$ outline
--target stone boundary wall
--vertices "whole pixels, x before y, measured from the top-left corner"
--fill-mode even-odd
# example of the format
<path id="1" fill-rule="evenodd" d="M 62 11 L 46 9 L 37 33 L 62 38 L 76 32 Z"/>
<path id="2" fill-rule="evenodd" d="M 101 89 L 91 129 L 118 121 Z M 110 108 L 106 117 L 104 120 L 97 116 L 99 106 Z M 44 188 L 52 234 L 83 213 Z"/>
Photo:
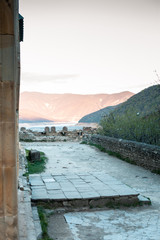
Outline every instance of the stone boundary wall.
<path id="1" fill-rule="evenodd" d="M 128 158 L 131 162 L 132 161 L 136 164 L 152 171 L 160 171 L 160 148 L 159 146 L 151 145 L 134 141 L 124 140 L 105 136 L 97 135 L 92 135 L 87 137 L 87 135 L 82 139 L 86 140 L 91 143 L 94 144 L 100 145 L 106 149 L 106 150 L 118 153 L 124 158 Z"/>
<path id="2" fill-rule="evenodd" d="M 20 141 L 58 141 L 62 141 L 67 140 L 65 141 L 72 140 L 81 140 L 83 135 L 86 134 L 93 134 L 96 132 L 96 128 L 88 127 L 83 127 L 83 129 L 75 130 L 70 130 L 70 132 L 66 126 L 65 126 L 61 129 L 63 130 L 56 131 L 56 129 L 53 125 L 50 129 L 47 125 L 44 130 L 43 132 L 34 131 L 30 129 L 25 129 L 27 128 L 22 127 L 19 132 L 19 137 Z"/>

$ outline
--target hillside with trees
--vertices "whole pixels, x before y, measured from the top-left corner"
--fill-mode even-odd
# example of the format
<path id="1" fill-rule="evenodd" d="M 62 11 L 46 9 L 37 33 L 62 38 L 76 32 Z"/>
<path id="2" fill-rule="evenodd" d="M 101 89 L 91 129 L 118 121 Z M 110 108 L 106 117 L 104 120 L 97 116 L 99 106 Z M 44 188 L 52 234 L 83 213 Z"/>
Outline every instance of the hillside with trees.
<path id="1" fill-rule="evenodd" d="M 133 96 L 125 102 L 121 104 L 113 111 L 108 115 L 107 115 L 101 120 L 100 124 L 102 128 L 98 130 L 100 134 L 123 139 L 133 140 L 150 144 L 160 145 L 160 85 L 157 85 L 150 87 Z"/>
<path id="2" fill-rule="evenodd" d="M 83 117 L 79 120 L 79 123 L 100 123 L 101 119 L 107 115 L 117 107 L 118 105 L 114 106 L 110 106 L 97 111 L 87 115 Z"/>

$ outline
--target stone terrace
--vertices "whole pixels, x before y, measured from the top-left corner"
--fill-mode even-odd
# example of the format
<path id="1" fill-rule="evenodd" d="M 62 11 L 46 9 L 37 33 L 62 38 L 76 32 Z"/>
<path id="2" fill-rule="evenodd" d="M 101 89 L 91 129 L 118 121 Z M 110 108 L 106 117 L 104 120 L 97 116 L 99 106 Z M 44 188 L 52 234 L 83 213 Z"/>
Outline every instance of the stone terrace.
<path id="1" fill-rule="evenodd" d="M 116 179 L 108 174 L 103 174 L 98 172 L 96 173 L 77 173 L 53 175 L 51 174 L 45 174 L 37 175 L 39 174 L 30 175 L 29 180 L 31 186 L 32 192 L 32 201 L 37 202 L 37 201 L 50 202 L 53 207 L 66 207 L 70 209 L 72 208 L 85 207 L 105 207 L 111 205 L 132 205 L 137 204 L 141 201 L 146 203 L 150 202 L 147 199 L 140 197 L 138 192 L 126 185 Z"/>

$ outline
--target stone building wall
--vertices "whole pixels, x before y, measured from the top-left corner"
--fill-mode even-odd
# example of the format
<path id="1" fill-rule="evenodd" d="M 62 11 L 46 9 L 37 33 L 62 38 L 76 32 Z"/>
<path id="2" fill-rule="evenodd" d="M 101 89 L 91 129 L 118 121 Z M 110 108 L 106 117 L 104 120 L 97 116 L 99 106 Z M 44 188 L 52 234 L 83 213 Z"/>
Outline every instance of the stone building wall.
<path id="1" fill-rule="evenodd" d="M 18 26 L 18 0 L 0 0 L 0 240 L 18 240 L 18 220 L 17 189 L 17 121 L 18 105 L 19 97 L 18 99 L 19 91 L 19 62 L 18 55 L 19 57 Z"/>
<path id="2" fill-rule="evenodd" d="M 132 141 L 125 140 L 114 138 L 98 135 L 93 135 L 89 137 L 88 136 L 88 141 L 94 144 L 100 145 L 106 149 L 106 150 L 118 153 L 124 158 L 127 158 L 138 165 L 150 170 L 155 171 L 160 171 L 160 147 L 143 143 Z"/>

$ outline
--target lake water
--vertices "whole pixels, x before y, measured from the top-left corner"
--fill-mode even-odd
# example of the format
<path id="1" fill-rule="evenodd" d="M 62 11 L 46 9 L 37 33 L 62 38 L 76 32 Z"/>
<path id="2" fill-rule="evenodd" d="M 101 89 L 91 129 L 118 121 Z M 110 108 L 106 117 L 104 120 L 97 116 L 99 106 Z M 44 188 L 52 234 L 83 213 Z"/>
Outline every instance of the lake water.
<path id="1" fill-rule="evenodd" d="M 65 126 L 67 127 L 69 131 L 78 130 L 84 129 L 82 128 L 85 126 L 81 125 L 77 125 L 77 123 L 64 123 L 66 122 L 62 123 L 48 122 L 36 122 L 32 123 L 19 123 L 19 130 L 21 127 L 25 127 L 27 129 L 31 129 L 33 131 L 43 132 L 46 126 L 48 126 L 50 129 L 52 126 L 56 127 L 56 131 L 60 131 Z"/>

